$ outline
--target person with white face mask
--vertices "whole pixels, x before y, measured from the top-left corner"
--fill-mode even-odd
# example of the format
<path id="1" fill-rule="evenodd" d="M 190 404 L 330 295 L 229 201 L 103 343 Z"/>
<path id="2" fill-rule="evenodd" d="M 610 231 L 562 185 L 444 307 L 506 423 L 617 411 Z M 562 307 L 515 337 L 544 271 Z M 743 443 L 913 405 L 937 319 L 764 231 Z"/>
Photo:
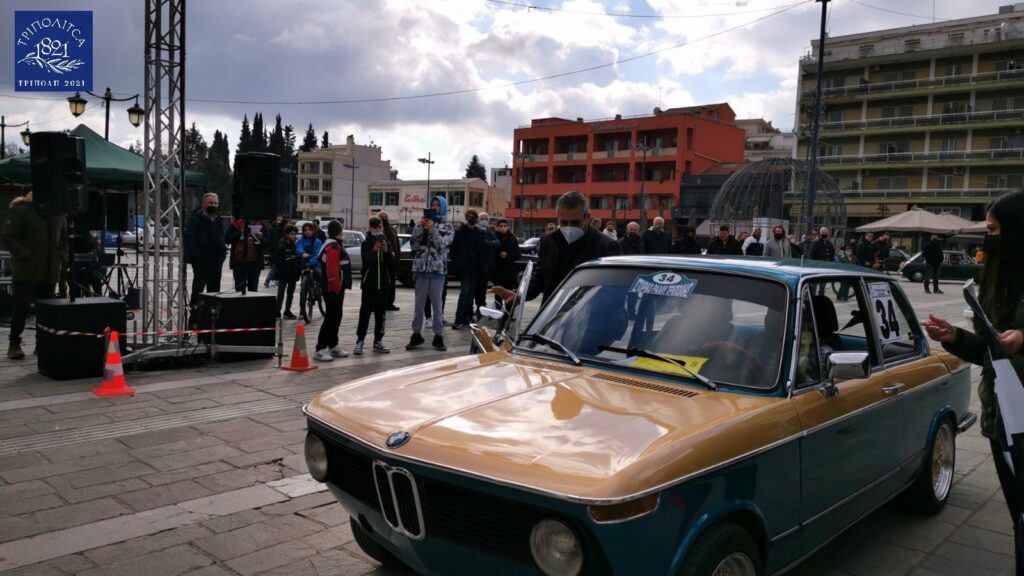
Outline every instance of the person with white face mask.
<path id="1" fill-rule="evenodd" d="M 528 301 L 542 294 L 545 301 L 574 267 L 585 262 L 606 256 L 621 255 L 621 248 L 619 244 L 592 226 L 587 197 L 578 191 L 572 191 L 564 194 L 557 200 L 556 209 L 559 227 L 555 232 L 542 237 L 538 250 L 538 260 L 526 296 Z M 515 292 L 496 285 L 491 292 L 509 301 L 515 297 Z"/>

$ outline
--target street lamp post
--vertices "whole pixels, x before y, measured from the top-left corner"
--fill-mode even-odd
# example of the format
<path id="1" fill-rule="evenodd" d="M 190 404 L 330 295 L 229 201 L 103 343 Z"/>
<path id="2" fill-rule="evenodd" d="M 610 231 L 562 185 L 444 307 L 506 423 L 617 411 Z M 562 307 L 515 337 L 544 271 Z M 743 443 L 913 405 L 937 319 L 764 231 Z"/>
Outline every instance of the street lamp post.
<path id="1" fill-rule="evenodd" d="M 139 94 L 123 98 L 115 98 L 112 93 L 108 86 L 104 94 L 100 95 L 87 91 L 87 94 L 104 101 L 105 113 L 105 125 L 104 138 L 109 141 L 110 102 L 121 102 L 134 99 L 135 103 L 128 109 L 129 121 L 135 127 L 139 126 L 145 114 L 144 109 L 139 106 L 138 101 Z M 71 113 L 76 117 L 80 116 L 85 110 L 87 102 L 77 91 L 74 96 L 67 98 Z"/>
<path id="2" fill-rule="evenodd" d="M 17 124 L 6 124 L 5 117 L 0 115 L 0 160 L 6 157 L 6 148 L 5 131 L 7 127 L 16 128 L 14 127 L 26 126 L 25 130 L 21 132 L 22 141 L 26 146 L 30 145 L 30 137 L 31 133 L 28 127 L 29 121 Z"/>
<path id="3" fill-rule="evenodd" d="M 431 203 L 430 190 L 430 185 L 431 165 L 435 163 L 431 158 L 431 154 L 429 151 L 427 158 L 419 158 L 418 160 L 419 162 L 427 165 L 427 176 L 426 195 L 425 193 L 426 201 L 426 207 L 429 208 Z"/>
<path id="4" fill-rule="evenodd" d="M 513 152 L 513 158 L 520 160 L 519 180 L 520 184 L 519 205 L 519 220 L 517 230 L 520 234 L 524 234 L 523 221 L 523 213 L 525 208 L 524 199 L 525 176 L 524 172 L 525 168 L 525 161 L 528 155 L 526 152 Z M 532 213 L 531 215 L 531 222 L 532 220 Z"/>
<path id="5" fill-rule="evenodd" d="M 646 152 L 650 149 L 644 138 L 631 146 L 636 151 L 638 150 L 642 152 L 642 159 L 640 179 L 639 205 L 640 209 L 640 219 L 639 223 L 641 230 L 646 230 L 646 221 L 645 190 L 646 168 L 645 170 L 646 158 Z"/>
<path id="6" fill-rule="evenodd" d="M 352 163 L 346 163 L 342 166 L 351 170 L 351 182 L 350 197 L 349 218 L 354 220 L 354 179 L 355 173 L 359 166 L 355 164 L 354 157 Z M 353 223 L 348 223 L 349 228 L 353 227 Z"/>
<path id="7" fill-rule="evenodd" d="M 830 0 L 815 0 L 822 3 L 819 41 L 817 58 L 816 87 L 812 121 L 812 135 L 810 149 L 810 163 L 808 175 L 806 212 L 807 216 L 806 230 L 809 239 L 813 234 L 815 225 L 814 220 L 814 206 L 817 186 L 816 175 L 818 160 L 818 152 L 820 129 L 821 104 L 823 89 L 823 63 L 825 52 L 826 29 L 827 25 L 827 5 Z"/>

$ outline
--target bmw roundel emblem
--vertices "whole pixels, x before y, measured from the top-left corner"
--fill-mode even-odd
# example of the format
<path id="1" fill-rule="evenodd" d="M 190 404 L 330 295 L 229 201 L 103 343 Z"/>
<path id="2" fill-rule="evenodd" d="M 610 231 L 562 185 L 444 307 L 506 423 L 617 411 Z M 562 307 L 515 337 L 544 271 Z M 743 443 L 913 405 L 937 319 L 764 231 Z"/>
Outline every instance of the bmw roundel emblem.
<path id="1" fill-rule="evenodd" d="M 387 437 L 386 442 L 386 446 L 390 448 L 397 448 L 407 443 L 411 438 L 411 434 L 407 431 L 402 430 L 394 432 Z"/>

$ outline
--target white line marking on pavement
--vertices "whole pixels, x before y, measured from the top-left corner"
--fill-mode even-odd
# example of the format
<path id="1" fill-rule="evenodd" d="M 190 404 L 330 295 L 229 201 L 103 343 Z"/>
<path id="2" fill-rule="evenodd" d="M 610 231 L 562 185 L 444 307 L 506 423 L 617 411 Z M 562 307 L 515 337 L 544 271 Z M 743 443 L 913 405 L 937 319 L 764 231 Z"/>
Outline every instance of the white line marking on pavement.
<path id="1" fill-rule="evenodd" d="M 301 496 L 326 490 L 326 485 L 317 482 L 305 474 L 163 507 L 55 531 L 0 544 L 0 571 L 9 570 L 68 555 L 137 538 L 215 518 L 286 501 Z"/>

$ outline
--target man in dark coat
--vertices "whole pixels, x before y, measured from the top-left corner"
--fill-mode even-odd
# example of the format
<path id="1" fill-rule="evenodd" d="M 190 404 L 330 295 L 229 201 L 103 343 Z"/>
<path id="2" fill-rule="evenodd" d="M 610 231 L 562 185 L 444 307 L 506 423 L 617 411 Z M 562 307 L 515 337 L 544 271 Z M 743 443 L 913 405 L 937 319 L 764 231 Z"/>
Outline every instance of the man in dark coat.
<path id="1" fill-rule="evenodd" d="M 30 192 L 24 196 L 16 197 L 10 204 L 1 239 L 5 248 L 11 252 L 12 266 L 13 307 L 10 328 L 8 357 L 15 360 L 25 358 L 21 345 L 21 336 L 31 304 L 39 299 L 52 297 L 55 285 L 59 280 L 68 252 L 68 239 L 64 216 L 46 213 L 38 209 L 33 202 L 33 194 Z"/>
<path id="2" fill-rule="evenodd" d="M 473 307 L 476 285 L 486 277 L 482 274 L 486 268 L 485 261 L 486 255 L 493 253 L 485 251 L 486 231 L 478 226 L 479 218 L 477 211 L 471 208 L 466 210 L 465 214 L 466 222 L 455 232 L 450 248 L 451 260 L 458 270 L 460 282 L 460 291 L 455 320 L 452 326 L 453 331 L 469 324 L 474 311 Z"/>
<path id="3" fill-rule="evenodd" d="M 521 254 L 518 238 L 510 231 L 507 221 L 502 219 L 497 221 L 495 227 L 496 235 L 499 245 L 494 255 L 495 263 L 491 275 L 491 281 L 493 285 L 503 287 L 511 290 L 516 287 L 516 263 Z"/>
<path id="4" fill-rule="evenodd" d="M 709 242 L 707 249 L 707 254 L 712 255 L 716 254 L 721 255 L 742 255 L 742 248 L 740 244 L 731 234 L 728 226 L 723 225 L 719 228 L 718 235 Z"/>
<path id="5" fill-rule="evenodd" d="M 699 255 L 702 253 L 701 246 L 696 239 L 695 229 L 687 228 L 684 232 L 682 236 L 673 243 L 672 250 L 672 254 Z"/>
<path id="6" fill-rule="evenodd" d="M 607 256 L 621 255 L 621 248 L 619 244 L 591 226 L 588 199 L 580 191 L 572 191 L 562 195 L 555 206 L 560 227 L 556 232 L 545 235 L 540 241 L 537 266 L 531 278 L 526 299 L 531 300 L 541 294 L 545 301 L 552 296 L 556 288 L 575 267 L 585 262 Z M 508 300 L 515 298 L 515 292 L 499 287 L 494 287 L 491 291 Z"/>
<path id="7" fill-rule="evenodd" d="M 644 232 L 643 237 L 645 254 L 669 254 L 671 251 L 671 237 L 664 229 L 664 219 L 660 217 L 656 217 L 653 222 L 652 228 Z"/>
<path id="8" fill-rule="evenodd" d="M 220 292 L 222 266 L 226 253 L 226 247 L 224 239 L 224 230 L 218 210 L 219 200 L 217 194 L 208 193 L 203 196 L 201 206 L 191 215 L 186 223 L 183 238 L 186 263 L 192 264 L 193 278 L 190 302 L 193 307 L 198 300 L 199 294 L 205 292 Z"/>
<path id="9" fill-rule="evenodd" d="M 396 280 L 401 248 L 397 232 L 395 227 L 391 226 L 389 214 L 384 211 L 379 211 L 377 217 L 381 219 L 383 229 L 383 233 L 388 244 L 388 251 L 392 254 L 389 260 L 391 264 L 390 274 L 392 279 Z M 389 284 L 387 299 L 387 310 L 392 311 L 398 311 L 400 308 L 395 305 L 396 290 L 396 281 Z"/>
<path id="10" fill-rule="evenodd" d="M 857 263 L 862 266 L 870 268 L 874 268 L 876 264 L 876 249 L 874 245 L 874 237 L 872 233 L 868 232 L 856 248 L 856 253 Z"/>
<path id="11" fill-rule="evenodd" d="M 835 246 L 829 238 L 830 230 L 826 227 L 822 227 L 819 232 L 819 237 L 813 244 L 811 248 L 810 255 L 811 259 L 821 261 L 831 262 L 835 261 Z"/>
<path id="12" fill-rule="evenodd" d="M 923 246 L 923 255 L 926 265 L 923 283 L 924 287 L 926 293 L 932 293 L 941 294 L 943 293 L 939 288 L 939 275 L 944 256 L 942 241 L 938 234 L 933 233 L 929 241 Z M 928 287 L 929 275 L 931 276 L 932 284 L 932 291 Z"/>
<path id="13" fill-rule="evenodd" d="M 621 247 L 622 254 L 626 255 L 645 254 L 643 239 L 640 233 L 640 228 L 638 222 L 628 222 L 626 232 L 620 240 L 618 241 Z"/>

